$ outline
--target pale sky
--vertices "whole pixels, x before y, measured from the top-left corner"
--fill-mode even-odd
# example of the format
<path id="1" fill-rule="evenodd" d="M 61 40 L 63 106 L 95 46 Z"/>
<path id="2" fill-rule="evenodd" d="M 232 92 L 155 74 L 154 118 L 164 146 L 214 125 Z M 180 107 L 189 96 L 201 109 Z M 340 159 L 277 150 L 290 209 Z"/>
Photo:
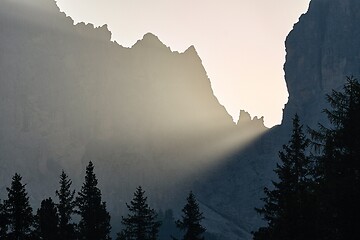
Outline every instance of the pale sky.
<path id="1" fill-rule="evenodd" d="M 96 26 L 107 24 L 109 29 L 112 33 L 112 39 L 124 47 L 130 47 L 146 33 L 150 32 L 158 36 L 160 40 L 174 51 L 184 52 L 189 46 L 194 45 L 203 63 L 211 82 L 214 93 L 220 102 L 233 117 L 237 121 L 240 109 L 246 110 L 253 116 L 265 116 L 265 126 L 270 127 L 281 122 L 283 108 L 288 99 L 288 95 L 284 78 L 283 66 L 285 59 L 285 49 L 284 42 L 287 35 L 302 13 L 306 12 L 310 0 L 224 0 L 220 1 L 210 0 L 57 0 L 58 5 L 62 11 L 73 18 L 76 23 L 81 22 L 92 23 Z"/>

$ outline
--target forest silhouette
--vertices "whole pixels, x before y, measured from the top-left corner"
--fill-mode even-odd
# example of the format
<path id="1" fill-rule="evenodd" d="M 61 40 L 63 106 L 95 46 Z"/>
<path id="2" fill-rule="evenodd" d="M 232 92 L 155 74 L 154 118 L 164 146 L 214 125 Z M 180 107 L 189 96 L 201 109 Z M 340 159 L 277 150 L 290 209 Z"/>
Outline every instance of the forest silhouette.
<path id="1" fill-rule="evenodd" d="M 264 187 L 263 207 L 255 209 L 264 218 L 266 225 L 253 232 L 254 240 L 310 239 L 331 240 L 352 239 L 359 234 L 359 221 L 360 208 L 358 204 L 360 197 L 360 147 L 360 141 L 357 137 L 360 133 L 360 84 L 354 77 L 348 77 L 342 91 L 333 91 L 325 97 L 330 104 L 330 108 L 323 110 L 330 123 L 329 127 L 319 124 L 318 129 L 306 129 L 310 136 L 305 133 L 298 114 L 294 116 L 290 140 L 279 153 L 280 160 L 275 171 L 278 178 L 273 181 L 273 188 Z M 30 204 L 26 186 L 22 181 L 22 176 L 16 172 L 12 179 L 11 186 L 7 188 L 7 199 L 0 202 L 0 239 L 13 240 L 31 239 L 104 240 L 111 239 L 110 215 L 102 198 L 92 161 L 86 167 L 85 181 L 76 196 L 70 179 L 63 170 L 60 176 L 59 189 L 55 190 L 57 201 L 47 198 L 42 201 L 35 215 Z M 170 210 L 166 212 L 167 218 L 160 219 L 158 215 L 165 215 L 160 211 L 156 211 L 148 205 L 144 190 L 139 186 L 135 191 L 133 200 L 127 205 L 128 215 L 122 218 L 122 229 L 117 235 L 117 240 L 158 240 L 162 224 L 169 226 L 169 222 L 161 222 L 165 219 L 171 220 L 178 229 L 166 237 L 175 239 L 178 235 L 182 240 L 205 239 L 216 239 L 216 236 L 206 235 L 206 229 L 200 224 L 204 218 L 193 192 L 189 193 L 181 220 L 175 221 Z"/>
<path id="2" fill-rule="evenodd" d="M 280 162 L 275 170 L 279 180 L 273 181 L 273 189 L 265 188 L 264 207 L 256 209 L 263 217 L 267 225 L 254 232 L 254 240 L 281 240 L 290 239 L 294 240 L 311 239 L 331 240 L 354 239 L 358 238 L 360 222 L 359 218 L 360 210 L 359 204 L 360 196 L 360 142 L 359 138 L 360 130 L 360 83 L 353 77 L 348 77 L 342 91 L 333 91 L 325 97 L 330 104 L 330 108 L 323 110 L 330 123 L 329 128 L 319 123 L 318 130 L 308 129 L 310 139 L 305 134 L 298 115 L 294 116 L 292 134 L 288 144 L 283 146 L 283 150 L 279 152 Z"/>

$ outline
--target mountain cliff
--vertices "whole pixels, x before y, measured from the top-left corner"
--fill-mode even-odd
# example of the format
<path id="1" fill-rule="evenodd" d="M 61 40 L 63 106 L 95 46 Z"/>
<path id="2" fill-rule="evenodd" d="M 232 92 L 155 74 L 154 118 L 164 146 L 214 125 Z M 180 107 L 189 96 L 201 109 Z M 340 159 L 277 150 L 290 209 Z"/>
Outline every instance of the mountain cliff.
<path id="1" fill-rule="evenodd" d="M 118 224 L 119 216 L 124 214 L 125 202 L 130 200 L 136 186 L 141 185 L 146 189 L 155 208 L 180 208 L 187 193 L 197 181 L 205 181 L 205 173 L 222 161 L 225 155 L 243 142 L 249 141 L 266 130 L 261 119 L 254 119 L 235 125 L 229 115 L 213 94 L 210 82 L 195 48 L 191 46 L 183 53 L 173 52 L 150 32 L 129 49 L 110 41 L 111 35 L 106 26 L 96 28 L 92 25 L 82 23 L 75 25 L 71 19 L 60 12 L 53 0 L 2 0 L 0 10 L 0 162 L 0 198 L 4 198 L 12 176 L 16 171 L 24 176 L 33 203 L 38 204 L 40 200 L 53 194 L 58 185 L 58 176 L 63 168 L 70 176 L 78 190 L 82 180 L 85 166 L 91 159 L 95 164 L 95 168 L 105 200 L 113 217 L 114 223 Z M 216 233 L 227 232 L 228 238 L 232 238 L 243 230 L 235 222 L 227 221 L 205 200 L 203 206 L 211 218 L 206 222 L 211 226 L 217 226 Z M 120 226 L 114 226 L 115 231 Z"/>
<path id="2" fill-rule="evenodd" d="M 74 26 L 73 21 L 59 10 L 53 0 L 2 0 L 0 11 L 0 199 L 4 194 L 14 172 L 22 174 L 30 192 L 34 204 L 51 194 L 58 186 L 58 175 L 63 167 L 73 179 L 78 190 L 83 177 L 84 167 L 89 160 L 93 160 L 103 194 L 115 222 L 124 212 L 125 202 L 130 200 L 135 187 L 141 183 L 148 192 L 152 205 L 156 208 L 180 207 L 189 189 L 195 190 L 207 218 L 205 221 L 209 231 L 216 233 L 223 239 L 249 239 L 251 231 L 262 223 L 253 209 L 261 204 L 262 188 L 270 185 L 277 159 L 277 152 L 287 140 L 291 118 L 297 112 L 305 125 L 315 126 L 318 121 L 326 121 L 320 111 L 327 106 L 324 98 L 325 94 L 342 86 L 346 75 L 359 76 L 360 49 L 357 44 L 360 37 L 359 22 L 360 1 L 355 0 L 311 0 L 308 12 L 304 14 L 286 39 L 286 62 L 284 67 L 289 99 L 284 110 L 283 124 L 266 132 L 262 118 L 251 118 L 247 112 L 241 111 L 237 126 L 213 94 L 210 82 L 195 48 L 191 46 L 183 53 L 173 52 L 150 32 L 129 49 L 110 41 L 111 35 L 106 26 L 96 28 L 92 25 L 81 23 Z"/>
<path id="3" fill-rule="evenodd" d="M 301 16 L 298 22 L 288 36 L 286 40 L 286 62 L 284 66 L 286 83 L 289 93 L 289 99 L 284 111 L 283 124 L 289 124 L 292 116 L 297 112 L 308 125 L 315 126 L 318 121 L 325 122 L 324 115 L 320 113 L 327 105 L 324 96 L 332 91 L 332 89 L 339 90 L 345 82 L 346 76 L 360 76 L 360 48 L 358 43 L 360 39 L 360 28 L 359 30 L 360 17 L 359 13 L 360 7 L 360 2 L 356 0 L 312 0 L 307 13 Z"/>
<path id="4" fill-rule="evenodd" d="M 238 223 L 248 232 L 255 229 L 262 224 L 259 217 L 254 211 L 254 207 L 260 207 L 263 203 L 259 200 L 263 195 L 263 186 L 272 187 L 271 183 L 276 177 L 273 171 L 278 161 L 277 155 L 283 144 L 287 142 L 291 133 L 292 119 L 297 112 L 300 116 L 303 125 L 316 128 L 318 123 L 327 124 L 326 117 L 321 111 L 328 106 L 324 95 L 330 93 L 332 89 L 341 90 L 347 75 L 353 75 L 360 78 L 360 31 L 358 27 L 360 23 L 360 0 L 312 0 L 306 13 L 302 15 L 289 34 L 286 40 L 286 61 L 284 65 L 285 77 L 289 93 L 289 98 L 284 110 L 282 125 L 274 127 L 244 149 L 240 149 L 228 158 L 217 172 L 210 175 L 205 182 L 212 186 L 202 187 L 201 195 L 202 199 L 206 199 L 207 203 L 233 221 Z M 244 117 L 240 118 L 239 122 L 246 122 L 251 118 L 243 111 Z"/>

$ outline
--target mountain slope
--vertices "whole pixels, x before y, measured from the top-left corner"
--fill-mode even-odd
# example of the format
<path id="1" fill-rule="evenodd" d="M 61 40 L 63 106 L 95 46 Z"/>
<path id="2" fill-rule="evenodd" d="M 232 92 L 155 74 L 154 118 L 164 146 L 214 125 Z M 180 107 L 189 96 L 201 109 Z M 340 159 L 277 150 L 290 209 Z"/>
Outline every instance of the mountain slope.
<path id="1" fill-rule="evenodd" d="M 146 189 L 152 204 L 156 208 L 172 208 L 180 209 L 189 189 L 194 189 L 208 218 L 206 222 L 209 231 L 222 235 L 223 239 L 237 237 L 241 239 L 250 238 L 249 232 L 263 223 L 253 209 L 260 205 L 263 187 L 271 185 L 278 152 L 287 140 L 293 115 L 297 112 L 305 125 L 315 126 L 318 121 L 326 121 L 321 111 L 326 105 L 324 95 L 332 89 L 338 89 L 343 85 L 346 75 L 359 75 L 360 49 L 358 45 L 360 34 L 358 30 L 360 2 L 356 0 L 312 0 L 308 12 L 302 16 L 286 40 L 286 62 L 284 66 L 286 80 L 290 97 L 284 111 L 283 123 L 266 132 L 261 119 L 252 119 L 243 111 L 237 126 L 213 94 L 210 82 L 194 47 L 190 47 L 183 53 L 173 52 L 154 35 L 148 33 L 131 48 L 125 48 L 111 41 L 111 34 L 106 27 L 95 28 L 90 24 L 78 24 L 74 26 L 72 20 L 61 13 L 53 0 L 2 0 L 0 11 L 0 193 L 2 198 L 14 172 L 19 172 L 27 183 L 33 203 L 37 203 L 57 188 L 58 176 L 62 168 L 68 172 L 78 189 L 82 181 L 84 168 L 89 160 L 93 160 L 103 194 L 112 214 L 116 231 L 118 217 L 124 213 L 125 203 L 129 201 L 136 186 L 140 184 Z"/>
<path id="2" fill-rule="evenodd" d="M 72 20 L 61 13 L 53 0 L 2 0 L 0 11 L 0 167 L 0 198 L 6 194 L 5 187 L 9 185 L 12 174 L 19 172 L 27 183 L 33 203 L 37 204 L 58 187 L 58 176 L 62 168 L 67 171 L 78 190 L 83 178 L 85 165 L 91 160 L 95 163 L 95 169 L 105 199 L 113 216 L 114 230 L 118 229 L 120 215 L 124 214 L 125 202 L 129 201 L 136 186 L 142 184 L 149 194 L 155 208 L 181 208 L 180 204 L 193 184 L 204 179 L 204 174 L 221 162 L 224 156 L 239 144 L 255 137 L 266 130 L 261 120 L 247 121 L 237 127 L 213 94 L 210 82 L 194 47 L 190 47 L 183 53 L 173 52 L 154 35 L 148 33 L 131 48 L 125 48 L 111 41 L 111 34 L 105 26 L 98 28 L 81 23 L 74 26 Z M 208 212 L 217 218 L 218 214 Z"/>

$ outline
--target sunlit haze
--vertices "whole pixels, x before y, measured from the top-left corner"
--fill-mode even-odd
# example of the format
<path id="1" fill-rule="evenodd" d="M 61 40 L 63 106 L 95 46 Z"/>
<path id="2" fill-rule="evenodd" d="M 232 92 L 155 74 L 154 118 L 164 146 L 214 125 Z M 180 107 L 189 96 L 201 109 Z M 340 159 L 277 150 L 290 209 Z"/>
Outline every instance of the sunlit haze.
<path id="1" fill-rule="evenodd" d="M 285 59 L 285 48 L 284 43 L 286 36 L 298 19 L 300 15 L 306 11 L 310 0 L 278 0 L 274 1 L 262 0 L 254 0 L 250 1 L 240 0 L 210 1 L 200 0 L 196 1 L 184 0 L 179 1 L 157 0 L 150 1 L 128 0 L 75 0 L 56 0 L 60 9 L 73 18 L 75 22 L 89 22 L 97 26 L 107 24 L 109 29 L 112 33 L 112 39 L 123 46 L 130 47 L 146 33 L 150 32 L 158 36 L 160 40 L 174 51 L 185 51 L 189 46 L 194 45 L 201 59 L 211 81 L 214 94 L 236 121 L 238 117 L 240 109 L 247 110 L 253 116 L 265 116 L 265 126 L 270 127 L 281 122 L 282 110 L 287 101 L 288 95 L 284 78 L 283 67 Z"/>

